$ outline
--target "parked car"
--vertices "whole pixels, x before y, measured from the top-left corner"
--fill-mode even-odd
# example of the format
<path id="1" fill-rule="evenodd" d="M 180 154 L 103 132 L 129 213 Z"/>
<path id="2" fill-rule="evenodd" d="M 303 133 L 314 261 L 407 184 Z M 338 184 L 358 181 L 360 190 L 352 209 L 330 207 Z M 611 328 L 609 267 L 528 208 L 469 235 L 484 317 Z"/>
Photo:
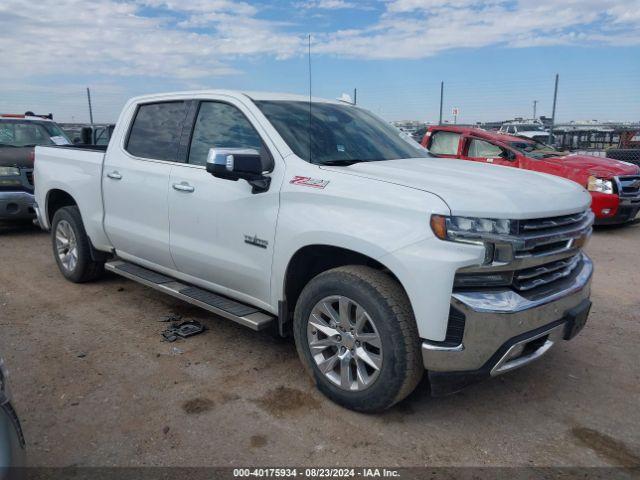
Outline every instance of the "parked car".
<path id="1" fill-rule="evenodd" d="M 584 187 L 590 192 L 592 199 L 591 207 L 596 217 L 595 224 L 614 224 L 627 222 L 634 219 L 640 209 L 640 167 L 623 161 L 586 155 L 578 155 L 560 151 L 544 143 L 523 137 L 486 131 L 478 128 L 443 126 L 430 127 L 422 142 L 432 154 L 442 157 L 454 158 L 541 172 L 570 179 Z"/>
<path id="2" fill-rule="evenodd" d="M 69 140 L 59 127 L 52 120 L 50 114 L 46 116 L 37 116 L 28 112 L 24 115 L 4 114 L 0 116 L 0 220 L 15 220 L 34 219 L 36 215 L 33 206 L 34 200 L 33 174 L 34 146 L 39 145 L 62 145 L 69 144 Z"/>
<path id="3" fill-rule="evenodd" d="M 543 142 L 549 142 L 550 133 L 549 132 L 540 121 L 531 120 L 529 121 L 516 121 L 506 122 L 500 127 L 499 132 L 529 138 Z"/>
<path id="4" fill-rule="evenodd" d="M 510 371 L 540 357 L 555 344 L 575 337 L 588 319 L 592 263 L 581 248 L 592 232 L 590 197 L 582 187 L 565 179 L 514 169 L 495 169 L 476 163 L 430 158 L 429 152 L 371 113 L 354 105 L 284 94 L 211 91 L 144 96 L 127 102 L 106 150 L 37 147 L 36 152 L 36 191 L 39 222 L 52 232 L 53 255 L 63 276 L 74 283 L 97 279 L 105 269 L 257 330 L 273 328 L 281 335 L 293 334 L 300 358 L 322 392 L 337 403 L 359 411 L 380 411 L 407 397 L 428 370 L 433 395 L 455 392 L 471 382 Z"/>
<path id="5" fill-rule="evenodd" d="M 25 466 L 25 440 L 18 416 L 11 402 L 11 397 L 7 381 L 7 371 L 3 361 L 0 357 L 0 480 L 11 480 L 10 469 L 17 468 Z"/>

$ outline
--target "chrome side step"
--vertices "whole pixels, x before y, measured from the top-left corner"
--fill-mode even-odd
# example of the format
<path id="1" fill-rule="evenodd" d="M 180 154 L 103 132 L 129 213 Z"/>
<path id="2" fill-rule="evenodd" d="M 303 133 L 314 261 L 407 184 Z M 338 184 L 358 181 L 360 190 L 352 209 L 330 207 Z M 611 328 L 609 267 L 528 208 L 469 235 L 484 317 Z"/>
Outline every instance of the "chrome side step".
<path id="1" fill-rule="evenodd" d="M 115 260 L 105 263 L 105 269 L 109 271 L 157 290 L 231 320 L 257 331 L 266 328 L 275 320 L 275 316 L 266 313 L 253 307 L 205 290 L 182 283 L 172 278 L 122 260 Z"/>

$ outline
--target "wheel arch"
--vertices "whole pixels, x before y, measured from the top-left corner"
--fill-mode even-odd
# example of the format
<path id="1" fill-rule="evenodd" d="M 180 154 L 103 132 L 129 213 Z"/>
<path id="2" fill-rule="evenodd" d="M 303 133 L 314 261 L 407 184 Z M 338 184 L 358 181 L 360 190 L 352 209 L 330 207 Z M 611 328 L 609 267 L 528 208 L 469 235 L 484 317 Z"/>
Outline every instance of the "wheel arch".
<path id="1" fill-rule="evenodd" d="M 326 244 L 314 244 L 301 247 L 292 255 L 286 267 L 282 285 L 282 302 L 286 307 L 286 318 L 281 318 L 280 322 L 288 322 L 295 308 L 296 303 L 303 289 L 311 279 L 323 272 L 338 267 L 349 265 L 364 265 L 385 272 L 397 282 L 403 290 L 407 293 L 398 277 L 385 265 L 379 261 L 365 254 L 343 247 Z M 285 314 L 282 310 L 279 315 Z"/>
<path id="2" fill-rule="evenodd" d="M 50 227 L 52 225 L 53 217 L 58 209 L 68 206 L 78 206 L 78 204 L 74 197 L 64 190 L 55 188 L 48 191 L 46 197 L 46 204 L 45 209 L 47 222 Z"/>
<path id="3" fill-rule="evenodd" d="M 46 205 L 45 210 L 47 223 L 51 229 L 53 226 L 53 217 L 58 210 L 64 207 L 77 206 L 79 211 L 79 205 L 73 196 L 64 190 L 56 188 L 54 188 L 47 192 L 46 199 Z M 87 237 L 89 244 L 91 258 L 95 261 L 104 261 L 110 258 L 110 254 L 96 249 L 90 236 L 87 233 Z M 80 210 L 80 215 L 83 226 L 86 230 L 82 216 L 82 212 Z"/>

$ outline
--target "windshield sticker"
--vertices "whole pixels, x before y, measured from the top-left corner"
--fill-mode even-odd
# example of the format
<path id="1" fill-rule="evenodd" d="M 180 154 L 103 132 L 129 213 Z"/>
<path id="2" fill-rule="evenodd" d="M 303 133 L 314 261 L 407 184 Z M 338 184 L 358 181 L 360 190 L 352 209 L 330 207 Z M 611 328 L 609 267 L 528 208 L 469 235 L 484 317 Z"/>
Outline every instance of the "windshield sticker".
<path id="1" fill-rule="evenodd" d="M 345 146 L 343 145 L 338 144 L 336 147 L 338 152 L 345 152 Z"/>
<path id="2" fill-rule="evenodd" d="M 329 181 L 320 179 L 314 179 L 309 177 L 299 176 L 294 176 L 290 182 L 291 184 L 316 188 L 324 189 L 328 185 Z"/>
<path id="3" fill-rule="evenodd" d="M 52 136 L 51 139 L 53 141 L 55 145 L 68 145 L 69 143 L 66 138 L 65 138 L 62 136 Z"/>

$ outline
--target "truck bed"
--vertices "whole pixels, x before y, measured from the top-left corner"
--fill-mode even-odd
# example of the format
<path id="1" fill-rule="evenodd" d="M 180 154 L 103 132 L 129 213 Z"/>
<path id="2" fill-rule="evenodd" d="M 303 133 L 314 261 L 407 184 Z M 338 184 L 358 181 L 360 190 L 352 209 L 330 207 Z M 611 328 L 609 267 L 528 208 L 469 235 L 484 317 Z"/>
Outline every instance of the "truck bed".
<path id="1" fill-rule="evenodd" d="M 96 247 L 109 245 L 102 226 L 103 214 L 102 189 L 102 171 L 106 148 L 102 146 L 92 146 L 88 149 L 84 146 L 58 146 L 36 147 L 35 154 L 35 168 L 34 172 L 36 201 L 38 205 L 45 228 L 49 228 L 51 221 L 47 213 L 50 197 L 55 194 L 55 188 L 71 195 L 79 207 L 87 233 Z"/>

